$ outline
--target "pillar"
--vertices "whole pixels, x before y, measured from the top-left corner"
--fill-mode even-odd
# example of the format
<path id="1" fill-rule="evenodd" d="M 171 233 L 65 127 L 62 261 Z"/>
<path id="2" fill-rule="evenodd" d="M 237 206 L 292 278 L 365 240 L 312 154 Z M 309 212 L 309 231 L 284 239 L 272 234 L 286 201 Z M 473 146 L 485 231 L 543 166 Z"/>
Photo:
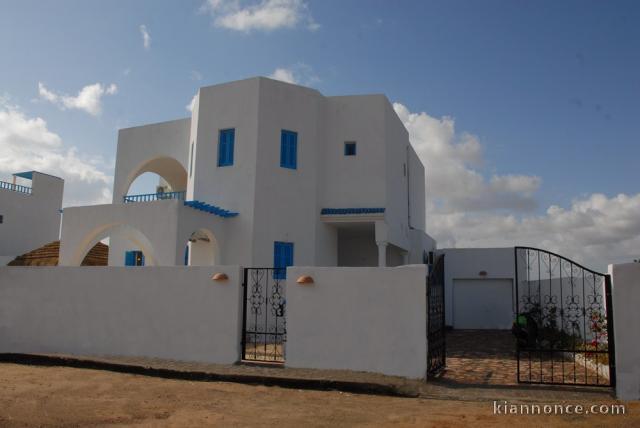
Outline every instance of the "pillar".
<path id="1" fill-rule="evenodd" d="M 376 242 L 376 243 L 378 247 L 378 267 L 386 267 L 387 265 L 387 250 L 388 242 L 384 241 L 380 241 L 382 242 Z"/>

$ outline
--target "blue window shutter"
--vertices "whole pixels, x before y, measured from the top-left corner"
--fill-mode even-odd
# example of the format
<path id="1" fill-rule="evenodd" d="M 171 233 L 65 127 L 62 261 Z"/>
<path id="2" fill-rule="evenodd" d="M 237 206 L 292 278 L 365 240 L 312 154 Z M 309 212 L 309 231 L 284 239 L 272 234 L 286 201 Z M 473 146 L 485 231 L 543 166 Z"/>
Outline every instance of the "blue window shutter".
<path id="1" fill-rule="evenodd" d="M 287 161 L 286 163 L 287 149 L 287 135 L 285 131 L 282 131 L 281 136 L 281 147 L 280 166 L 282 167 L 286 167 Z"/>
<path id="2" fill-rule="evenodd" d="M 297 133 L 291 131 L 281 130 L 281 145 L 280 166 L 285 168 L 296 169 L 297 167 Z"/>
<path id="3" fill-rule="evenodd" d="M 135 264 L 135 255 L 133 251 L 126 251 L 125 254 L 125 266 L 134 266 Z"/>
<path id="4" fill-rule="evenodd" d="M 228 166 L 233 165 L 234 139 L 235 133 L 235 129 L 228 129 L 219 131 L 218 156 L 218 166 Z"/>
<path id="5" fill-rule="evenodd" d="M 286 255 L 285 266 L 293 266 L 293 243 L 287 243 L 285 247 L 286 251 Z"/>
<path id="6" fill-rule="evenodd" d="M 222 132 L 221 132 L 219 137 L 218 152 L 218 166 L 224 166 L 225 147 L 224 136 Z"/>
<path id="7" fill-rule="evenodd" d="M 345 142 L 344 149 L 344 155 L 347 156 L 355 156 L 356 154 L 356 143 L 354 142 Z"/>
<path id="8" fill-rule="evenodd" d="M 291 148 L 290 146 L 291 153 L 290 164 L 293 169 L 297 169 L 297 133 L 291 133 Z"/>
<path id="9" fill-rule="evenodd" d="M 143 253 L 142 252 L 138 253 L 140 254 L 140 262 L 139 266 L 145 266 L 145 258 Z"/>
<path id="10" fill-rule="evenodd" d="M 234 161 L 234 145 L 235 133 L 235 129 L 233 129 L 228 132 L 228 165 L 233 165 Z"/>

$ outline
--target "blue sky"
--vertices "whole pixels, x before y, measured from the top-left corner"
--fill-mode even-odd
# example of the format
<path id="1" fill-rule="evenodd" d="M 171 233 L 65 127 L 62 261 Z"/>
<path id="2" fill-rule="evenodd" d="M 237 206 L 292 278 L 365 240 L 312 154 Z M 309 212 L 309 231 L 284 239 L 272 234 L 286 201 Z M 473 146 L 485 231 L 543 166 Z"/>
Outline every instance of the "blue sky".
<path id="1" fill-rule="evenodd" d="M 0 175 L 5 178 L 16 168 L 29 166 L 29 154 L 42 157 L 35 166 L 50 167 L 54 173 L 67 174 L 67 205 L 108 200 L 118 128 L 188 116 L 187 105 L 198 87 L 258 75 L 272 75 L 316 88 L 325 94 L 383 93 L 402 110 L 414 143 L 438 176 L 426 184 L 434 206 L 429 207 L 433 235 L 448 245 L 495 245 L 537 242 L 599 262 L 604 253 L 620 261 L 640 254 L 640 226 L 629 219 L 637 206 L 640 148 L 637 123 L 640 111 L 640 3 L 632 1 L 320 1 L 284 0 L 108 1 L 0 1 L 0 94 L 5 115 L 0 125 L 15 130 L 0 138 L 1 147 L 11 147 L 11 157 L 0 155 Z M 572 234 L 585 232 L 584 240 L 567 246 L 553 236 L 564 227 Z M 604 247 L 598 239 L 604 228 L 614 238 Z M 59 164 L 46 160 L 52 143 Z M 36 132 L 56 135 L 48 146 Z M 99 83 L 82 98 L 77 97 L 83 88 Z M 141 25 L 151 38 L 145 48 Z M 576 219 L 587 212 L 592 225 Z M 456 179 L 460 173 L 470 176 L 469 183 Z M 461 188 L 449 187 L 451 181 L 462 181 Z M 20 131 L 33 126 L 32 134 Z M 628 199 L 614 199 L 621 193 Z"/>

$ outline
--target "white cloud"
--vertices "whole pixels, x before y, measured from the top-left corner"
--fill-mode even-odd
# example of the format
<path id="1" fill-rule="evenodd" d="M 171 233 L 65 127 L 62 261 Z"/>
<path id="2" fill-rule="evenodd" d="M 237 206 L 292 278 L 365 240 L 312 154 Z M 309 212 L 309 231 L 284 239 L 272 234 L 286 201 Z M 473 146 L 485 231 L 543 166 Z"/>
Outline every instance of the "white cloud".
<path id="1" fill-rule="evenodd" d="M 460 210 L 469 211 L 486 211 L 498 208 L 519 211 L 532 211 L 538 206 L 534 196 L 541 183 L 541 179 L 535 176 L 513 175 L 494 175 L 488 182 L 479 170 L 484 162 L 481 144 L 477 136 L 467 133 L 456 134 L 454 119 L 450 117 L 434 118 L 424 112 L 412 113 L 402 104 L 394 103 L 394 109 L 407 128 L 413 145 L 426 167 L 426 171 L 429 197 L 445 211 L 455 212 Z"/>
<path id="2" fill-rule="evenodd" d="M 117 85 L 113 83 L 105 87 L 101 83 L 97 83 L 83 87 L 76 96 L 71 96 L 63 94 L 58 94 L 46 88 L 42 82 L 38 82 L 38 87 L 39 95 L 41 99 L 45 100 L 57 105 L 63 109 L 76 109 L 84 111 L 92 115 L 97 116 L 101 114 L 102 108 L 102 97 L 106 95 L 112 95 L 116 94 L 118 90 Z"/>
<path id="3" fill-rule="evenodd" d="M 282 81 L 288 83 L 296 84 L 298 82 L 294 76 L 292 71 L 288 69 L 284 68 L 277 68 L 269 77 L 273 79 Z"/>
<path id="4" fill-rule="evenodd" d="M 65 147 L 60 136 L 48 129 L 47 124 L 43 119 L 38 117 L 34 118 L 27 117 L 18 107 L 2 102 L 0 106 L 0 174 L 7 176 L 18 171 L 34 170 L 58 176 L 65 179 L 65 206 L 104 203 L 111 202 L 112 177 L 105 172 L 110 167 L 100 158 L 88 158 L 79 156 L 75 147 Z"/>
<path id="5" fill-rule="evenodd" d="M 261 0 L 257 1 L 225 0 L 207 0 L 200 9 L 212 15 L 214 26 L 245 32 L 249 32 L 253 30 L 269 31 L 284 28 L 294 28 L 302 23 L 310 30 L 315 31 L 320 27 L 313 18 L 306 3 L 301 0 Z"/>
<path id="6" fill-rule="evenodd" d="M 427 232 L 437 239 L 439 247 L 483 247 L 525 245 L 551 250 L 601 271 L 611 262 L 629 261 L 640 256 L 640 194 L 608 197 L 601 194 L 586 195 L 571 201 L 568 207 L 550 206 L 541 214 L 533 210 L 539 205 L 535 196 L 541 185 L 541 178 L 534 176 L 513 174 L 501 175 L 495 174 L 487 180 L 481 172 L 483 163 L 482 146 L 478 138 L 470 134 L 456 132 L 454 120 L 450 117 L 434 118 L 425 113 L 412 113 L 403 105 L 397 103 L 393 106 L 409 132 L 411 142 L 425 166 L 427 191 Z"/>
<path id="7" fill-rule="evenodd" d="M 185 107 L 187 111 L 192 112 L 195 106 L 196 99 L 198 94 L 196 92 L 192 98 L 191 100 Z"/>
<path id="8" fill-rule="evenodd" d="M 143 24 L 139 26 L 139 30 L 142 37 L 144 49 L 149 50 L 151 45 L 151 37 L 147 29 L 146 25 Z"/>
<path id="9" fill-rule="evenodd" d="M 195 81 L 201 81 L 203 78 L 203 74 L 196 70 L 192 70 L 190 74 L 191 79 Z"/>
<path id="10" fill-rule="evenodd" d="M 287 83 L 296 84 L 307 86 L 312 86 L 321 81 L 309 65 L 302 63 L 297 63 L 290 67 L 280 67 L 275 69 L 268 77 L 273 79 L 282 81 Z"/>

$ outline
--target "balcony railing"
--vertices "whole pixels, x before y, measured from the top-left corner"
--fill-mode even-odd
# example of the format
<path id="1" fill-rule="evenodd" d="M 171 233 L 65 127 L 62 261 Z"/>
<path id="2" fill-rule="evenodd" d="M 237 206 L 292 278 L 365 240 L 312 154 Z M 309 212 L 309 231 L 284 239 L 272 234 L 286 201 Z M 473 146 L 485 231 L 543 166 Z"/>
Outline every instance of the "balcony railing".
<path id="1" fill-rule="evenodd" d="M 164 192 L 147 194 L 133 195 L 127 195 L 123 196 L 123 203 L 145 202 L 174 199 L 181 200 L 185 200 L 186 191 L 176 191 L 174 192 Z"/>
<path id="2" fill-rule="evenodd" d="M 1 181 L 0 182 L 0 189 L 4 189 L 6 190 L 13 191 L 21 193 L 30 194 L 32 193 L 32 188 L 27 186 L 19 185 L 7 182 Z"/>

